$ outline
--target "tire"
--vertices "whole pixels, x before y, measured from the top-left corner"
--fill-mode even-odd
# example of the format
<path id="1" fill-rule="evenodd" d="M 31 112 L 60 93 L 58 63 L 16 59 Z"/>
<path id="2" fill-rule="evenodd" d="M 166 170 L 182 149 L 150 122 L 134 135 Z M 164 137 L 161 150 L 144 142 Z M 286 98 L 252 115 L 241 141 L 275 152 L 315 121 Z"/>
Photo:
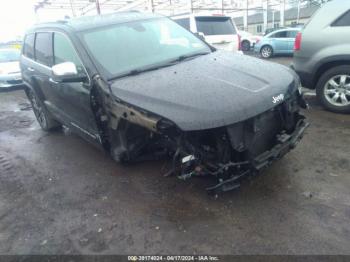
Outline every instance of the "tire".
<path id="1" fill-rule="evenodd" d="M 320 78 L 316 86 L 316 93 L 318 98 L 324 107 L 330 111 L 337 113 L 350 113 L 350 65 L 342 65 L 330 69 L 324 73 Z"/>
<path id="2" fill-rule="evenodd" d="M 42 130 L 47 131 L 52 131 L 61 127 L 61 124 L 54 119 L 50 114 L 46 108 L 44 104 L 38 96 L 35 91 L 30 88 L 26 88 L 26 92 L 28 99 L 29 99 L 32 106 L 33 111 L 38 122 Z"/>
<path id="3" fill-rule="evenodd" d="M 242 51 L 249 51 L 250 49 L 250 42 L 247 40 L 243 40 L 241 44 Z"/>
<path id="4" fill-rule="evenodd" d="M 262 57 L 266 59 L 271 58 L 273 55 L 273 50 L 271 46 L 267 45 L 266 45 L 262 47 L 260 51 L 261 58 Z"/>

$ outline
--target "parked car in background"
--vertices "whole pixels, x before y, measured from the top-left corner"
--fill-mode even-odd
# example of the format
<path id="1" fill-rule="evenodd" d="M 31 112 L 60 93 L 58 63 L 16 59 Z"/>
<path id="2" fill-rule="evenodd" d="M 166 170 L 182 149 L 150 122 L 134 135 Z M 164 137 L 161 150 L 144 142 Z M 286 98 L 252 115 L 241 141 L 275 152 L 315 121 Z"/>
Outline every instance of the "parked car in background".
<path id="1" fill-rule="evenodd" d="M 38 121 L 43 130 L 48 131 L 64 125 L 105 150 L 117 161 L 123 163 L 168 156 L 172 156 L 172 167 L 168 172 L 185 180 L 193 176 L 211 176 L 217 183 L 208 188 L 209 192 L 227 191 L 238 187 L 242 178 L 257 173 L 294 148 L 303 136 L 308 124 L 300 109 L 306 105 L 299 91 L 300 80 L 290 68 L 276 64 L 268 64 L 262 60 L 221 50 L 217 50 L 168 18 L 153 14 L 126 12 L 92 17 L 83 17 L 55 23 L 36 25 L 26 33 L 21 61 L 22 74 L 26 85 L 26 92 Z"/>
<path id="2" fill-rule="evenodd" d="M 261 40 L 256 43 L 254 48 L 255 52 L 260 53 L 261 57 L 265 58 L 269 58 L 275 55 L 279 55 L 283 54 L 285 55 L 289 55 L 293 54 L 293 50 L 294 46 L 295 38 L 297 34 L 300 30 L 299 28 L 289 28 L 285 29 L 282 29 L 272 32 L 261 38 Z"/>
<path id="3" fill-rule="evenodd" d="M 19 65 L 20 51 L 16 49 L 0 49 L 0 89 L 6 89 L 14 87 L 19 87 L 22 85 L 22 81 L 20 69 Z"/>
<path id="4" fill-rule="evenodd" d="M 255 46 L 256 42 L 260 40 L 261 38 L 261 36 L 254 35 L 248 32 L 244 31 L 238 31 L 239 36 L 240 34 L 241 40 L 241 50 L 244 51 L 248 51 Z"/>
<path id="5" fill-rule="evenodd" d="M 227 16 L 219 15 L 211 15 L 189 14 L 181 15 L 173 16 L 170 18 L 183 27 L 192 32 L 199 35 L 203 36 L 205 41 L 213 46 L 218 49 L 229 51 L 234 51 L 236 52 L 240 50 L 240 37 L 237 29 L 232 18 Z"/>
<path id="6" fill-rule="evenodd" d="M 272 32 L 283 29 L 285 29 L 288 27 L 275 27 L 271 28 L 267 28 L 264 33 L 264 36 Z"/>
<path id="7" fill-rule="evenodd" d="M 334 0 L 325 5 L 316 13 L 305 27 L 298 35 L 295 42 L 294 55 L 292 66 L 301 78 L 303 86 L 312 89 L 316 89 L 317 96 L 326 109 L 341 113 L 350 112 L 350 1 Z"/>

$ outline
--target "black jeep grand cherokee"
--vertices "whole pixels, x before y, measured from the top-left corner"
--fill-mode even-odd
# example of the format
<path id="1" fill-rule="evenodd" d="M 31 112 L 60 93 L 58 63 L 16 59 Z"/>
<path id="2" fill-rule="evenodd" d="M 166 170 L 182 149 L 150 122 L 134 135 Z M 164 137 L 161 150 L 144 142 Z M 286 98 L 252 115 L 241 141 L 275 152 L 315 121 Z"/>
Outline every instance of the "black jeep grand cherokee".
<path id="1" fill-rule="evenodd" d="M 110 153 L 116 161 L 125 163 L 170 155 L 172 167 L 168 174 L 175 174 L 184 179 L 194 176 L 212 175 L 218 182 L 207 190 L 211 192 L 224 191 L 236 188 L 243 177 L 257 172 L 285 154 L 297 144 L 308 125 L 299 110 L 305 103 L 298 89 L 300 83 L 298 77 L 288 68 L 246 56 L 217 50 L 165 17 L 134 12 L 128 12 L 109 15 L 79 18 L 60 22 L 37 25 L 26 33 L 21 60 L 21 67 L 27 93 L 38 121 L 43 129 L 48 131 L 63 124 Z"/>

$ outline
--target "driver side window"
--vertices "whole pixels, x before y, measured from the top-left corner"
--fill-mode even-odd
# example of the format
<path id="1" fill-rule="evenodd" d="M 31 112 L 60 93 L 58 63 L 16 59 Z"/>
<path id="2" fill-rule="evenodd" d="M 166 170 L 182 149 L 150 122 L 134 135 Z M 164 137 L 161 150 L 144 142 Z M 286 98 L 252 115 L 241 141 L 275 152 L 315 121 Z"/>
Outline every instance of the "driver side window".
<path id="1" fill-rule="evenodd" d="M 77 54 L 70 40 L 64 35 L 60 33 L 54 33 L 54 65 L 59 64 L 65 62 L 73 62 L 76 66 L 79 73 L 83 73 L 84 69 L 80 59 Z"/>

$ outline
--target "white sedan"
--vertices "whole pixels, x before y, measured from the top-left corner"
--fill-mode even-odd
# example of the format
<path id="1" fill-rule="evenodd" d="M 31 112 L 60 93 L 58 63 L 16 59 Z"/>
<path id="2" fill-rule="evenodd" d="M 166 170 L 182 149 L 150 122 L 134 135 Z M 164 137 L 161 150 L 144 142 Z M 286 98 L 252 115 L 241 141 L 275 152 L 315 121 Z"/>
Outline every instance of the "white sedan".
<path id="1" fill-rule="evenodd" d="M 23 85 L 19 63 L 20 52 L 16 49 L 0 49 L 0 90 L 15 87 L 19 87 Z"/>

